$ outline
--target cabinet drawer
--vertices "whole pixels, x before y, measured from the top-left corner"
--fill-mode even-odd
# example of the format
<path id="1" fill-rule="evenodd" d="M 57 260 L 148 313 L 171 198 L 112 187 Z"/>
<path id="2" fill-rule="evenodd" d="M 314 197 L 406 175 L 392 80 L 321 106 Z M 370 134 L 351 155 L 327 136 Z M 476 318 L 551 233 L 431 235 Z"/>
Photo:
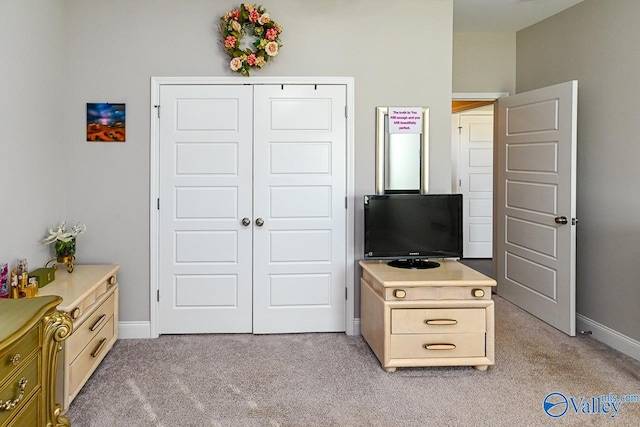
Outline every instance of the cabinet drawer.
<path id="1" fill-rule="evenodd" d="M 69 370 L 69 394 L 74 396 L 84 382 L 85 378 L 96 364 L 100 362 L 112 344 L 112 340 L 114 336 L 114 318 L 112 315 L 103 326 L 86 346 L 78 356 L 71 364 Z"/>
<path id="2" fill-rule="evenodd" d="M 409 301 L 432 300 L 474 300 L 491 299 L 491 287 L 487 286 L 424 286 L 422 287 L 401 286 L 397 287 L 384 289 L 384 299 L 388 301 Z M 397 291 L 404 291 L 404 294 L 400 293 L 401 297 L 398 297 Z"/>
<path id="3" fill-rule="evenodd" d="M 486 328 L 486 312 L 484 308 L 454 308 L 450 309 L 395 309 L 391 310 L 391 334 L 416 334 L 439 333 L 484 333 Z"/>
<path id="4" fill-rule="evenodd" d="M 9 381 L 4 384 L 0 390 L 0 400 L 3 404 L 9 401 L 14 401 L 22 394 L 20 402 L 10 411 L 0 411 L 0 426 L 4 423 L 14 414 L 20 411 L 20 408 L 24 406 L 32 391 L 39 390 L 40 385 L 39 381 L 40 377 L 39 373 L 40 365 L 40 353 L 38 355 L 28 360 L 26 364 L 11 377 Z M 21 392 L 21 380 L 27 380 L 23 388 L 25 392 Z"/>
<path id="5" fill-rule="evenodd" d="M 485 333 L 470 333 L 468 334 L 437 334 L 403 335 L 391 335 L 390 340 L 390 358 L 440 358 L 463 357 L 481 357 L 485 356 Z M 424 348 L 432 345 L 431 349 Z"/>
<path id="6" fill-rule="evenodd" d="M 110 297 L 106 300 L 91 314 L 79 325 L 75 328 L 72 334 L 67 341 L 69 360 L 73 361 L 88 343 L 97 335 L 100 330 L 114 314 L 115 294 L 112 293 Z"/>
<path id="7" fill-rule="evenodd" d="M 41 419 L 42 410 L 40 408 L 42 398 L 41 400 L 40 391 L 30 399 L 16 416 L 7 426 L 8 427 L 43 426 Z"/>
<path id="8" fill-rule="evenodd" d="M 39 348 L 39 326 L 31 330 L 8 350 L 0 356 L 0 384 L 13 372 L 23 366 L 28 357 L 35 349 Z"/>

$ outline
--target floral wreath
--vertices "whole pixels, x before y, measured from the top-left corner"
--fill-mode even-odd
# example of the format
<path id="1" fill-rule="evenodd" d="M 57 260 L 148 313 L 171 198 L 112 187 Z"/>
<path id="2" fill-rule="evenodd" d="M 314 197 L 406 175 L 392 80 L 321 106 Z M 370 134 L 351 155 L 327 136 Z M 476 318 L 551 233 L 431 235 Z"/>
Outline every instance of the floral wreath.
<path id="1" fill-rule="evenodd" d="M 261 69 L 271 59 L 277 55 L 280 47 L 279 38 L 282 31 L 281 25 L 271 19 L 269 15 L 261 5 L 241 4 L 239 8 L 229 11 L 221 18 L 220 29 L 225 50 L 231 58 L 230 69 L 248 77 L 251 69 Z M 241 42 L 244 36 L 256 37 L 252 44 L 254 48 L 248 47 L 243 50 Z"/>

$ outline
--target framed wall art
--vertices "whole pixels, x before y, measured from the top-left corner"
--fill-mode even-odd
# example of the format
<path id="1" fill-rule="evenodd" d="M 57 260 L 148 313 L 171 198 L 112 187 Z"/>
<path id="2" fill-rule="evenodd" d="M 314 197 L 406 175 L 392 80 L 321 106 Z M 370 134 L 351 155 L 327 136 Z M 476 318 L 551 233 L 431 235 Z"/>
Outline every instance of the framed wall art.
<path id="1" fill-rule="evenodd" d="M 125 103 L 87 103 L 87 141 L 94 142 L 125 142 L 126 130 Z"/>

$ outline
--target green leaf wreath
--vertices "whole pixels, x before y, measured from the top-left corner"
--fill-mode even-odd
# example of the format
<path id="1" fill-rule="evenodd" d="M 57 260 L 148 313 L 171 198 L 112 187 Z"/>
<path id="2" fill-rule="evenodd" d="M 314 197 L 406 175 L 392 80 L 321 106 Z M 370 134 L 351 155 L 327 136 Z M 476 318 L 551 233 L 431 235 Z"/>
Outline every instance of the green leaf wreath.
<path id="1" fill-rule="evenodd" d="M 224 48 L 231 58 L 230 69 L 245 76 L 249 76 L 252 69 L 261 69 L 269 61 L 277 55 L 281 46 L 279 38 L 282 31 L 281 25 L 274 21 L 262 6 L 250 4 L 241 4 L 239 8 L 230 11 L 220 18 L 220 31 Z M 253 48 L 249 47 L 242 49 L 242 39 L 248 35 L 255 37 Z"/>

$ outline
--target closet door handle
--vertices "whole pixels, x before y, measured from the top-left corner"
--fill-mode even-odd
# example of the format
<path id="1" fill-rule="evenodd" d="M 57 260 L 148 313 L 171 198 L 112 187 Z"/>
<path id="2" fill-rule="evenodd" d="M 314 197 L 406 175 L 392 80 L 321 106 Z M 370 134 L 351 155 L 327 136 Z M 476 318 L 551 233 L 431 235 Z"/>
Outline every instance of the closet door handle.
<path id="1" fill-rule="evenodd" d="M 564 225 L 568 223 L 568 219 L 564 216 L 559 216 L 561 217 L 557 217 L 554 219 L 555 223 L 559 224 Z"/>
<path id="2" fill-rule="evenodd" d="M 257 218 L 255 222 L 258 227 L 260 227 L 264 225 L 264 220 L 261 218 Z"/>
<path id="3" fill-rule="evenodd" d="M 241 224 L 244 226 L 249 226 L 251 222 L 249 218 L 247 217 L 246 217 L 242 219 Z"/>

